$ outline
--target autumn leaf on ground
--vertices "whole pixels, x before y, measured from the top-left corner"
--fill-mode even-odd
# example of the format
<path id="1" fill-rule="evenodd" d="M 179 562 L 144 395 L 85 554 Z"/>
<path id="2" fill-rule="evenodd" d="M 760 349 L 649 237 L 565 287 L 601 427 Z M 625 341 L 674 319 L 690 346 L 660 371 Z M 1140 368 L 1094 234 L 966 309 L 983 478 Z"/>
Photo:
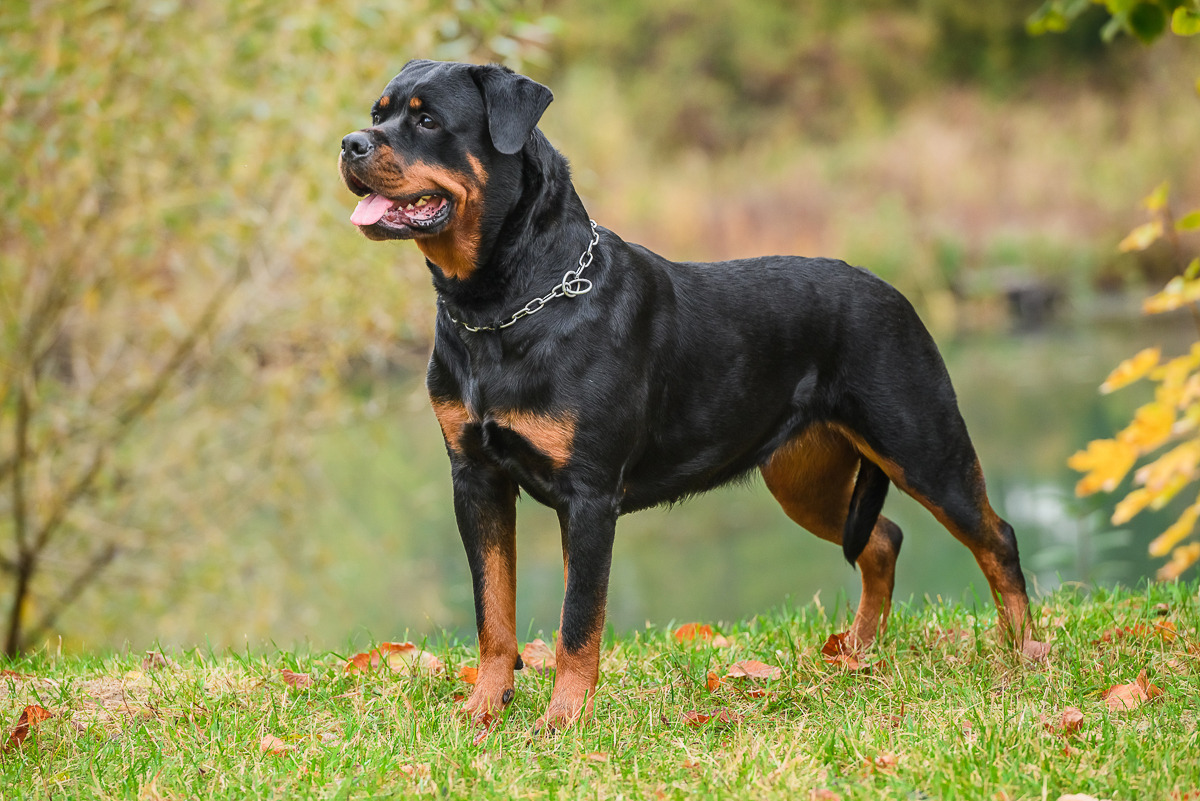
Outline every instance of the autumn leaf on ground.
<path id="1" fill-rule="evenodd" d="M 476 683 L 478 675 L 478 668 L 473 666 L 467 666 L 463 665 L 460 669 L 458 673 L 459 678 L 466 683 L 473 685 Z"/>
<path id="2" fill-rule="evenodd" d="M 711 693 L 716 691 L 722 683 L 722 678 L 716 673 L 711 671 L 707 673 L 706 682 L 706 689 Z"/>
<path id="3" fill-rule="evenodd" d="M 608 753 L 600 752 L 591 752 L 584 757 L 589 761 L 601 763 L 606 763 L 610 762 L 610 756 Z"/>
<path id="4" fill-rule="evenodd" d="M 436 656 L 420 649 L 412 643 L 380 643 L 376 649 L 356 655 L 346 662 L 345 671 L 349 673 L 364 672 L 384 664 L 394 672 L 406 671 L 415 667 L 431 673 L 441 673 L 444 669 L 444 665 Z"/>
<path id="5" fill-rule="evenodd" d="M 291 687 L 302 689 L 312 687 L 314 683 L 313 677 L 307 674 L 294 672 L 288 669 L 281 669 L 281 676 L 285 684 Z"/>
<path id="6" fill-rule="evenodd" d="M 756 660 L 743 660 L 732 664 L 726 674 L 727 678 L 777 679 L 781 677 L 782 673 L 781 669 Z"/>
<path id="7" fill-rule="evenodd" d="M 1177 637 L 1175 625 L 1173 621 L 1159 621 L 1152 624 L 1140 623 L 1133 626 L 1119 627 L 1106 630 L 1099 639 L 1093 640 L 1092 644 L 1107 643 L 1126 638 L 1136 638 L 1147 639 L 1156 635 L 1167 642 L 1173 642 Z"/>
<path id="8" fill-rule="evenodd" d="M 1076 734 L 1082 726 L 1084 718 L 1083 714 L 1078 708 L 1069 707 L 1056 714 L 1049 713 L 1041 715 L 1041 721 L 1045 729 L 1054 733 L 1066 736 Z"/>
<path id="9" fill-rule="evenodd" d="M 0 669 L 0 677 L 5 678 L 10 678 L 20 680 L 34 677 L 30 674 L 26 674 L 7 669 Z"/>
<path id="10" fill-rule="evenodd" d="M 821 649 L 821 653 L 826 663 L 842 667 L 849 671 L 858 671 L 867 666 L 859 660 L 855 652 L 847 643 L 849 632 L 830 634 Z"/>
<path id="11" fill-rule="evenodd" d="M 53 713 L 37 705 L 27 705 L 18 719 L 15 727 L 10 734 L 3 750 L 7 751 L 21 746 L 34 726 L 47 719 L 53 717 Z"/>
<path id="12" fill-rule="evenodd" d="M 867 765 L 875 771 L 888 772 L 894 772 L 898 763 L 898 757 L 892 753 L 881 753 L 873 758 Z"/>
<path id="13" fill-rule="evenodd" d="M 720 725 L 729 725 L 739 723 L 743 720 L 743 716 L 723 708 L 711 713 L 703 712 L 693 710 L 682 713 L 682 718 L 687 725 L 697 727 L 712 721 Z"/>
<path id="14" fill-rule="evenodd" d="M 1142 670 L 1134 682 L 1127 684 L 1115 685 L 1104 692 L 1102 696 L 1109 710 L 1116 712 L 1134 709 L 1149 701 L 1162 695 L 1164 691 L 1149 682 L 1146 670 Z"/>
<path id="15" fill-rule="evenodd" d="M 418 781 L 422 779 L 427 778 L 431 775 L 431 770 L 429 764 L 413 764 L 409 763 L 400 765 L 398 769 L 401 774 L 414 781 Z"/>
<path id="16" fill-rule="evenodd" d="M 691 642 L 698 639 L 705 641 L 710 641 L 714 638 L 715 633 L 711 626 L 706 624 L 694 623 L 687 623 L 677 628 L 674 633 L 674 638 L 679 642 Z"/>
<path id="17" fill-rule="evenodd" d="M 174 661 L 159 651 L 152 650 L 146 652 L 141 664 L 143 671 L 150 671 L 158 669 L 167 668 L 176 669 L 177 665 Z"/>
<path id="18" fill-rule="evenodd" d="M 274 735 L 268 734 L 261 738 L 259 748 L 262 753 L 277 756 L 283 755 L 289 753 L 295 748 Z"/>
<path id="19" fill-rule="evenodd" d="M 808 797 L 810 801 L 841 801 L 841 796 L 835 792 L 825 788 L 816 788 L 811 790 Z"/>
<path id="20" fill-rule="evenodd" d="M 556 668 L 556 658 L 554 650 L 542 640 L 538 638 L 526 644 L 521 653 L 522 662 L 527 666 L 540 673 L 545 673 Z"/>

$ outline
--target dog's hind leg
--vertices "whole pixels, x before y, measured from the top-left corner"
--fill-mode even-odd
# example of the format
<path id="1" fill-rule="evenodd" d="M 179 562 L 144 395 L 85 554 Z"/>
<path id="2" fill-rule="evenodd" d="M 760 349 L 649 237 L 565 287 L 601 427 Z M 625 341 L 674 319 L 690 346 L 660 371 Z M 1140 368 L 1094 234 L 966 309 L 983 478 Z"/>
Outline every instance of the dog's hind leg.
<path id="1" fill-rule="evenodd" d="M 855 485 L 862 461 L 861 455 L 843 435 L 825 425 L 815 425 L 781 446 L 761 468 L 767 486 L 791 519 L 815 535 L 837 545 L 843 542 L 848 514 L 856 497 Z M 886 624 L 891 605 L 895 566 L 902 540 L 901 530 L 895 523 L 880 515 L 875 504 L 875 521 L 867 520 L 869 538 L 855 560 L 862 577 L 862 594 L 846 643 L 851 648 L 867 647 Z"/>

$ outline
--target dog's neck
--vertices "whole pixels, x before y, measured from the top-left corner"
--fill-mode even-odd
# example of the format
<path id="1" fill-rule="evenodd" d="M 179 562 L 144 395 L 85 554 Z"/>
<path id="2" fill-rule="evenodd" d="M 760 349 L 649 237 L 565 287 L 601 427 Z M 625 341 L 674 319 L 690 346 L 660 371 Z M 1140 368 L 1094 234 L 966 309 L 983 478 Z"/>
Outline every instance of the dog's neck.
<path id="1" fill-rule="evenodd" d="M 475 325 L 485 325 L 508 317 L 532 299 L 546 294 L 562 279 L 562 274 L 576 266 L 592 235 L 588 215 L 571 182 L 569 165 L 564 157 L 536 130 L 524 150 L 509 165 L 509 172 L 489 177 L 489 199 L 483 210 L 482 230 L 492 233 L 478 243 L 476 266 L 465 280 L 446 276 L 438 266 L 431 264 L 432 281 L 442 301 L 457 318 Z"/>

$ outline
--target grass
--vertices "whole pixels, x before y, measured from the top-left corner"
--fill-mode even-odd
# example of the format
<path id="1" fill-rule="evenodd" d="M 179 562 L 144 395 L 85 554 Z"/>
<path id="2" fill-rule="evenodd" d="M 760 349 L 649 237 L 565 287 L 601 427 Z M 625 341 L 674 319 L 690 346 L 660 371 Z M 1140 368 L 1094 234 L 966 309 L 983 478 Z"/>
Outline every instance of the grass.
<path id="1" fill-rule="evenodd" d="M 0 754 L 0 798 L 366 798 L 428 796 L 454 798 L 1053 799 L 1070 792 L 1110 799 L 1197 798 L 1200 791 L 1200 586 L 1196 582 L 1135 590 L 1061 591 L 1041 601 L 1036 612 L 1054 649 L 1047 664 L 1024 665 L 996 642 L 992 610 L 933 605 L 896 609 L 888 634 L 868 657 L 875 667 L 855 673 L 825 662 L 818 648 L 828 634 L 846 622 L 816 605 L 788 608 L 722 628 L 730 647 L 677 643 L 669 626 L 620 635 L 606 644 L 595 717 L 554 737 L 530 737 L 531 727 L 548 700 L 553 677 L 527 669 L 518 675 L 516 699 L 500 726 L 483 735 L 455 713 L 459 697 L 469 689 L 456 672 L 474 661 L 473 644 L 448 640 L 424 645 L 448 666 L 443 675 L 380 671 L 357 675 L 344 672 L 346 655 L 275 650 L 247 654 L 194 651 L 171 656 L 175 664 L 154 668 L 139 653 L 66 655 L 40 651 L 10 665 L 0 684 L 0 718 L 9 732 L 27 704 L 38 704 L 56 715 L 36 725 L 24 743 Z M 1143 669 L 1164 694 L 1132 710 L 1110 711 L 1101 695 L 1108 687 L 1133 682 Z M 747 658 L 783 668 L 778 680 L 725 680 L 711 693 L 705 678 Z M 1072 735 L 1046 728 L 1042 720 L 1071 706 L 1083 712 L 1082 726 Z M 313 686 L 299 690 L 284 683 L 284 669 L 312 675 Z M 690 711 L 714 715 L 700 726 L 687 722 Z"/>

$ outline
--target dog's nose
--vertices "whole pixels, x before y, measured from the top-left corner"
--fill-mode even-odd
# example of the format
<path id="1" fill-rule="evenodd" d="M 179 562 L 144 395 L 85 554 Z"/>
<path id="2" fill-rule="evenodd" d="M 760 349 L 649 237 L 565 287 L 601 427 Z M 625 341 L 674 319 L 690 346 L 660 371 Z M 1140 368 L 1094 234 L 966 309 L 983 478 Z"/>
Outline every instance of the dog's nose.
<path id="1" fill-rule="evenodd" d="M 352 159 L 359 159 L 364 158 L 372 152 L 373 148 L 373 144 L 370 138 L 366 133 L 360 131 L 349 134 L 342 139 L 342 152 L 344 157 Z"/>

